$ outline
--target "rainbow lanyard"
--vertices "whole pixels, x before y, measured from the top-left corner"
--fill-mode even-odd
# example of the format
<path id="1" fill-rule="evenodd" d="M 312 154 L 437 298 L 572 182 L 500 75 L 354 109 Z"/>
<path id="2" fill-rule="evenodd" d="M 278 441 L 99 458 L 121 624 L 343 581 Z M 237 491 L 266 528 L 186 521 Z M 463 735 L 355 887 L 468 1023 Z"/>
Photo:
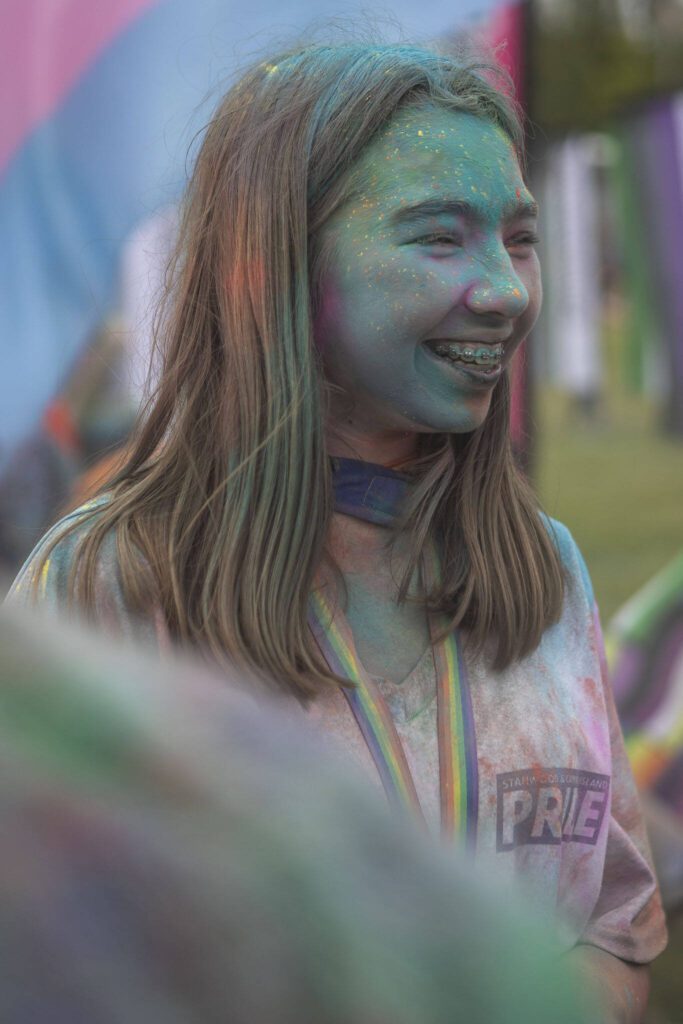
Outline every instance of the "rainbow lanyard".
<path id="1" fill-rule="evenodd" d="M 439 623 L 436 615 L 429 613 L 429 623 L 437 682 L 437 723 L 442 837 L 447 840 L 460 839 L 471 849 L 475 845 L 478 807 L 478 778 L 475 737 L 469 688 L 464 664 L 455 631 L 437 643 L 435 638 Z M 355 683 L 355 688 L 344 687 L 343 691 L 377 768 L 387 797 L 393 805 L 410 809 L 426 824 L 403 747 L 386 701 L 361 664 L 348 622 L 339 608 L 333 609 L 319 587 L 311 594 L 309 602 L 309 624 L 328 666 L 334 673 Z M 440 569 L 436 551 L 432 547 L 427 554 L 426 569 L 438 578 Z"/>

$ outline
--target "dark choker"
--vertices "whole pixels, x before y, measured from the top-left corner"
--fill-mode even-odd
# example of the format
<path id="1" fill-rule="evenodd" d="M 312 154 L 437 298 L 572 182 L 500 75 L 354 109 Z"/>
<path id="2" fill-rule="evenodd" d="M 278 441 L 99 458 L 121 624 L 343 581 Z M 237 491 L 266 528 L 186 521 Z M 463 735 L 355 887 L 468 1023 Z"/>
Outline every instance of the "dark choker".
<path id="1" fill-rule="evenodd" d="M 359 460 L 332 456 L 330 459 L 332 467 L 335 499 L 335 511 L 384 526 L 392 524 L 396 518 L 403 499 L 407 492 L 411 479 L 410 475 L 388 467 Z"/>

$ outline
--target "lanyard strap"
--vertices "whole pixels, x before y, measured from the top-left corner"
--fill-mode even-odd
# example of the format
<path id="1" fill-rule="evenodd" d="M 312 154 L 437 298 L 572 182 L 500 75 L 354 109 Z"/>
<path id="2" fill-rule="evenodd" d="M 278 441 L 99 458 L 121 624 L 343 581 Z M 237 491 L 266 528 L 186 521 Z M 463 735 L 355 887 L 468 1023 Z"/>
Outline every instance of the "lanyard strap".
<path id="1" fill-rule="evenodd" d="M 452 630 L 440 641 L 436 640 L 440 617 L 430 612 L 428 616 L 437 684 L 437 726 L 442 838 L 450 840 L 461 836 L 469 848 L 475 845 L 478 810 L 478 765 L 476 753 L 476 741 L 470 691 L 460 642 L 456 631 Z M 425 555 L 426 582 L 440 581 L 440 564 L 434 545 L 429 545 Z"/>
<path id="2" fill-rule="evenodd" d="M 309 597 L 309 624 L 329 668 L 337 675 L 355 683 L 355 687 L 344 687 L 343 692 L 360 729 L 378 771 L 387 797 L 394 806 L 407 807 L 424 823 L 424 817 L 404 750 L 388 706 L 378 688 L 366 673 L 358 657 L 349 625 L 340 609 L 333 609 L 319 586 Z M 437 643 L 433 642 L 438 626 L 437 616 L 430 612 L 429 623 L 437 682 L 437 736 L 438 740 L 442 837 L 446 839 L 462 837 L 469 847 L 475 843 L 477 815 L 477 763 L 472 711 L 464 664 L 455 631 Z M 427 554 L 426 571 L 436 580 L 440 570 L 436 553 L 432 547 Z"/>
<path id="3" fill-rule="evenodd" d="M 335 613 L 321 590 L 311 592 L 309 600 L 309 624 L 328 666 L 335 674 L 356 684 L 354 688 L 344 687 L 343 692 L 358 724 L 378 771 L 387 797 L 392 804 L 403 809 L 408 807 L 424 822 L 422 811 L 407 760 L 391 714 L 378 688 L 366 673 L 358 657 L 348 621 L 338 608 Z"/>

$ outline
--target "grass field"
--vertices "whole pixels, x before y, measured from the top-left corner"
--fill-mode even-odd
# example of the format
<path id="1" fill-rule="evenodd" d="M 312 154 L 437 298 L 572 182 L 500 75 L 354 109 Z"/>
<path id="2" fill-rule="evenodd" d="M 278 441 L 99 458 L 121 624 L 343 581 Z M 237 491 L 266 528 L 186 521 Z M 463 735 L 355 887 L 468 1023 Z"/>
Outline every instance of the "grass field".
<path id="1" fill-rule="evenodd" d="M 683 547 L 683 438 L 674 440 L 658 432 L 655 409 L 643 399 L 623 396 L 610 400 L 593 424 L 572 410 L 566 395 L 547 390 L 538 397 L 536 418 L 537 436 L 536 484 L 545 511 L 568 524 L 583 553 L 590 570 L 603 619 L 606 623 L 620 605 Z"/>
<path id="2" fill-rule="evenodd" d="M 619 394 L 610 397 L 592 423 L 572 408 L 565 394 L 548 390 L 538 395 L 536 414 L 536 448 L 535 483 L 545 511 L 567 524 L 585 555 L 605 625 L 625 600 L 683 548 L 683 441 L 664 437 L 658 428 L 656 407 L 641 398 Z M 648 1024 L 683 1024 L 683 918 L 670 922 L 670 948 L 654 963 Z"/>

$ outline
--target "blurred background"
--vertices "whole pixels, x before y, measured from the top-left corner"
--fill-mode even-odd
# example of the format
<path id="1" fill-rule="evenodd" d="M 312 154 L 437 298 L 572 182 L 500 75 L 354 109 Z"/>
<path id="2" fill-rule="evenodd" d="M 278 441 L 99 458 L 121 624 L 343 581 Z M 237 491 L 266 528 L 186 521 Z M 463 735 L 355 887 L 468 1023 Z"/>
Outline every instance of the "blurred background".
<path id="1" fill-rule="evenodd" d="M 143 396 L 150 357 L 151 318 L 176 228 L 176 211 L 201 130 L 218 98 L 245 65 L 284 44 L 328 35 L 334 18 L 334 32 L 456 43 L 464 33 L 497 50 L 529 118 L 528 178 L 541 206 L 545 312 L 514 372 L 513 434 L 519 459 L 534 482 L 547 512 L 567 523 L 586 556 L 603 616 L 614 685 L 634 770 L 644 798 L 673 937 L 670 948 L 655 965 L 649 1024 L 683 1023 L 683 618 L 683 0 L 534 0 L 504 4 L 489 0 L 349 4 L 327 0 L 254 0 L 248 6 L 220 0 L 0 0 L 0 225 L 0 577 L 9 582 L 46 528 L 105 477 L 125 442 Z"/>

